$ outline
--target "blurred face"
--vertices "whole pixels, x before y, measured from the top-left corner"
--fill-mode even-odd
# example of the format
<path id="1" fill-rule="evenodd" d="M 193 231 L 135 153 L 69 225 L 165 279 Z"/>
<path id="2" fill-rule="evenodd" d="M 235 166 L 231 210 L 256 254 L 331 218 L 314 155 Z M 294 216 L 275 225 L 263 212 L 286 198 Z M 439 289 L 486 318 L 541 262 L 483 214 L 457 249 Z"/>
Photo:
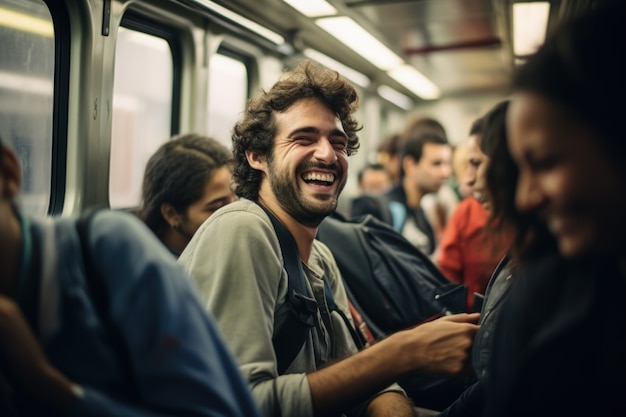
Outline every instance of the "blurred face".
<path id="1" fill-rule="evenodd" d="M 179 229 L 185 236 L 192 237 L 204 221 L 210 217 L 216 210 L 234 201 L 236 197 L 231 188 L 232 175 L 228 167 L 224 166 L 215 171 L 212 177 L 205 185 L 202 197 L 188 207 L 185 213 L 181 217 L 181 222 Z"/>
<path id="2" fill-rule="evenodd" d="M 410 158 L 405 158 L 405 175 L 418 189 L 422 195 L 438 191 L 451 174 L 451 164 L 452 150 L 449 145 L 432 143 L 426 143 L 423 148 L 421 160 L 416 163 Z"/>
<path id="3" fill-rule="evenodd" d="M 558 243 L 559 249 L 564 256 L 573 257 L 595 253 L 614 252 L 624 247 L 623 235 L 626 231 L 626 219 L 624 215 L 626 208 L 624 169 L 615 166 L 600 146 L 598 134 L 578 119 L 573 117 L 560 106 L 534 93 L 517 93 L 512 102 L 507 121 L 509 150 L 519 169 L 519 176 L 516 192 L 516 206 L 521 211 L 534 212 L 545 222 Z"/>
<path id="4" fill-rule="evenodd" d="M 468 139 L 467 148 L 467 154 L 468 162 L 463 182 L 473 190 L 472 194 L 482 204 L 485 209 L 489 209 L 488 193 L 486 187 L 486 173 L 489 163 L 489 159 L 480 149 L 478 142 L 479 139 L 476 134 Z"/>
<path id="5" fill-rule="evenodd" d="M 392 185 L 391 176 L 387 171 L 378 169 L 366 169 L 362 175 L 360 186 L 362 193 L 372 194 L 384 192 L 386 190 Z"/>
<path id="6" fill-rule="evenodd" d="M 481 151 L 478 145 L 478 139 L 477 135 L 473 135 L 468 138 L 467 143 L 466 151 L 467 155 L 467 163 L 462 181 L 466 186 L 473 188 L 476 181 L 477 171 L 479 167 L 482 163 L 484 159 L 485 155 Z"/>
<path id="7" fill-rule="evenodd" d="M 264 171 L 266 175 L 259 194 L 261 201 L 269 205 L 276 204 L 301 224 L 316 227 L 328 215 L 336 209 L 338 198 L 346 183 L 348 170 L 347 153 L 347 138 L 340 121 L 331 110 L 316 99 L 303 99 L 296 102 L 284 112 L 275 114 L 277 129 L 272 155 L 267 162 L 250 160 L 253 167 Z"/>

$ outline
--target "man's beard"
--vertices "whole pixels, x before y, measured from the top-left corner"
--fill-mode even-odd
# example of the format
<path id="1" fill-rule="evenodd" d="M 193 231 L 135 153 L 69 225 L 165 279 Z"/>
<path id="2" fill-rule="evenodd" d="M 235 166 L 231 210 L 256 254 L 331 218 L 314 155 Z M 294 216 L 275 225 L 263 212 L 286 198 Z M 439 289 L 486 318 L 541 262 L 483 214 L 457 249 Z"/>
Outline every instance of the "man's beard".
<path id="1" fill-rule="evenodd" d="M 338 197 L 345 185 L 346 181 L 339 185 L 337 194 L 329 197 L 326 194 L 316 201 L 311 201 L 304 196 L 302 192 L 297 186 L 297 179 L 305 169 L 309 169 L 317 166 L 321 167 L 323 165 L 313 163 L 307 164 L 306 168 L 301 167 L 297 170 L 295 180 L 279 171 L 275 165 L 272 157 L 268 162 L 268 166 L 270 186 L 279 204 L 290 216 L 303 225 L 311 227 L 317 227 L 323 219 L 334 212 L 337 206 L 338 201 Z M 336 178 L 343 176 L 342 170 L 336 166 L 324 166 L 326 169 L 331 168 L 337 173 Z"/>

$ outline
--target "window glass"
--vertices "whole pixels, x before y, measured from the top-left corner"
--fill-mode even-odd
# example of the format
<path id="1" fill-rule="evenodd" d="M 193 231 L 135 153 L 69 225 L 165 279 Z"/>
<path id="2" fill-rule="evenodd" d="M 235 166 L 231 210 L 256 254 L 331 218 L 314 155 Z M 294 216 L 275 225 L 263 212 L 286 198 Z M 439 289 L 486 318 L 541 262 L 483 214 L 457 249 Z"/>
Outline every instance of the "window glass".
<path id="1" fill-rule="evenodd" d="M 0 0 L 0 135 L 5 143 L 16 151 L 21 163 L 23 173 L 20 202 L 21 208 L 27 213 L 34 215 L 46 215 L 50 200 L 51 186 L 53 102 L 54 82 L 54 64 L 55 56 L 54 33 L 51 15 L 43 1 L 35 0 Z"/>
<path id="2" fill-rule="evenodd" d="M 231 149 L 231 132 L 235 124 L 244 111 L 248 94 L 248 79 L 247 68 L 242 61 L 221 54 L 217 54 L 211 57 L 209 68 L 209 86 L 207 128 L 208 135 L 219 141 Z"/>
<path id="3" fill-rule="evenodd" d="M 173 79 L 173 60 L 171 48 L 165 39 L 124 28 L 119 28 L 116 48 L 112 127 L 109 191 L 110 207 L 115 208 L 128 208 L 138 206 L 141 198 L 141 186 L 146 162 L 162 143 L 170 138 Z"/>

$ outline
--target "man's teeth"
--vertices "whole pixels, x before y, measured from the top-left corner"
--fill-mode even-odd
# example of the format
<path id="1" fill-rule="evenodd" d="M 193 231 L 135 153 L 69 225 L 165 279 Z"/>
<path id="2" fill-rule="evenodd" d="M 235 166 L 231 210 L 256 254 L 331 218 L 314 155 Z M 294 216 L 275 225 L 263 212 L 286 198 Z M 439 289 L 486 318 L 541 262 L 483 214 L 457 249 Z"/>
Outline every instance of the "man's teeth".
<path id="1" fill-rule="evenodd" d="M 304 175 L 303 174 L 303 179 L 307 181 L 322 181 L 331 183 L 334 182 L 334 175 L 332 174 L 316 173 L 308 173 Z"/>

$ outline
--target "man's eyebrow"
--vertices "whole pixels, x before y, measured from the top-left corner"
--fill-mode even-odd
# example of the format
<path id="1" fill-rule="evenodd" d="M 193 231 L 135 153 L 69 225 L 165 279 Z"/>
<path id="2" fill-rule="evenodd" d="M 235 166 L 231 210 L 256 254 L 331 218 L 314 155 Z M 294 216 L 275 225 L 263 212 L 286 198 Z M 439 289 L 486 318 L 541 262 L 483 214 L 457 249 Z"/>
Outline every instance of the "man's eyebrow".
<path id="1" fill-rule="evenodd" d="M 310 126 L 311 127 L 304 127 L 295 129 L 289 133 L 287 137 L 292 137 L 300 133 L 305 133 L 320 134 L 320 130 L 318 128 Z M 341 136 L 347 139 L 347 135 L 345 133 L 338 129 L 333 129 L 331 132 L 330 136 Z"/>

